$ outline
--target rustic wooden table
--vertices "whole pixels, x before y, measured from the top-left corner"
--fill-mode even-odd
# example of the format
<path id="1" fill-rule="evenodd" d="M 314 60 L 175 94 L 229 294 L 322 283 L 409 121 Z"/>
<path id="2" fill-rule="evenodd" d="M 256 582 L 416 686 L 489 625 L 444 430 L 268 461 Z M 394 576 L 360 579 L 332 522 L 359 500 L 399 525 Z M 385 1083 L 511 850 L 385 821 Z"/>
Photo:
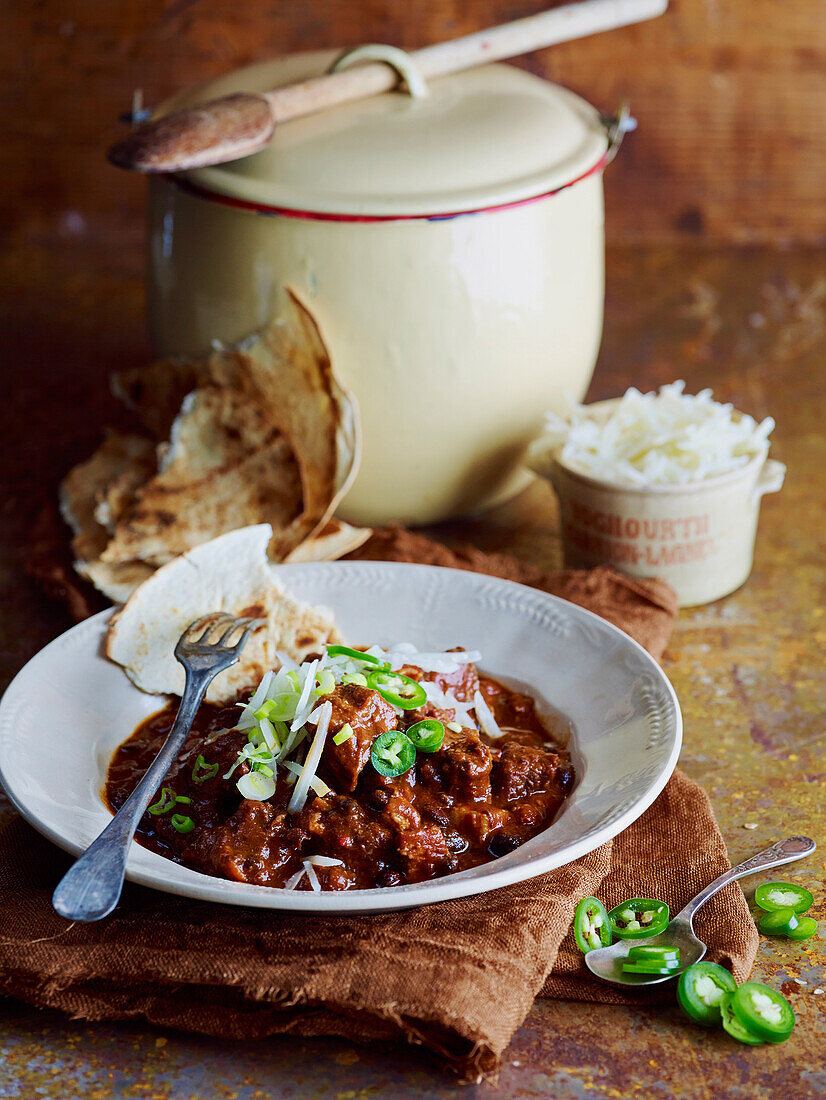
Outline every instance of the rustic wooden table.
<path id="1" fill-rule="evenodd" d="M 791 832 L 805 832 L 823 843 L 826 788 L 824 558 L 826 272 L 821 251 L 671 249 L 613 250 L 609 257 L 606 332 L 592 399 L 685 377 L 690 391 L 711 384 L 718 396 L 759 417 L 771 413 L 778 422 L 772 453 L 790 467 L 785 490 L 764 502 L 754 574 L 744 588 L 719 603 L 682 613 L 664 663 L 683 703 L 686 731 L 681 766 L 708 789 L 734 862 Z M 111 1097 L 176 1098 L 434 1098 L 460 1095 L 482 1099 L 606 1097 L 787 1097 L 791 1100 L 826 1096 L 826 961 L 823 922 L 817 938 L 804 943 L 763 939 L 755 974 L 788 992 L 798 1018 L 797 1031 L 782 1047 L 741 1048 L 724 1034 L 688 1027 L 675 1009 L 649 1010 L 538 1001 L 508 1051 L 499 1085 L 462 1089 L 441 1075 L 425 1055 L 409 1049 L 359 1049 L 343 1042 L 280 1040 L 260 1044 L 222 1043 L 141 1026 L 104 1026 L 71 1021 L 9 1001 L 0 1002 L 0 1096 L 100 1100 Z M 105 382 L 111 368 L 139 362 L 146 356 L 138 247 L 116 248 L 68 221 L 57 236 L 32 238 L 0 259 L 4 332 L 0 552 L 0 687 L 39 648 L 69 624 L 60 606 L 49 603 L 21 571 L 30 524 L 38 503 L 69 465 L 91 451 L 103 425 L 116 416 Z M 560 559 L 551 491 L 539 485 L 492 513 L 444 526 L 434 534 L 554 566 Z M 814 857 L 783 874 L 815 890 L 817 917 L 824 920 L 824 847 Z"/>

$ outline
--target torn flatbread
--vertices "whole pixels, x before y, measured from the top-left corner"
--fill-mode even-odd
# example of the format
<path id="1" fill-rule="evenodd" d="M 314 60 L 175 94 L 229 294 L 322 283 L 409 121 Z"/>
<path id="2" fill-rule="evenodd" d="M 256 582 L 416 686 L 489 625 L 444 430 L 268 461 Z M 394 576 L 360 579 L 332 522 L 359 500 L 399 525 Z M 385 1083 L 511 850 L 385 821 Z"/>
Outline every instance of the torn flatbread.
<path id="1" fill-rule="evenodd" d="M 268 523 L 276 530 L 286 530 L 302 511 L 302 489 L 298 467 L 291 445 L 269 418 L 266 408 L 231 389 L 206 384 L 187 396 L 173 425 L 169 442 L 163 449 L 160 471 L 138 491 L 131 508 L 124 513 L 100 559 L 110 564 L 139 560 L 156 567 L 219 535 L 248 525 L 251 519 Z"/>
<path id="2" fill-rule="evenodd" d="M 264 618 L 266 623 L 251 634 L 238 663 L 217 676 L 206 693 L 209 701 L 226 702 L 259 680 L 269 668 L 278 667 L 277 650 L 286 653 L 298 662 L 338 637 L 331 611 L 306 605 L 293 598 L 275 578 L 265 553 L 273 531 L 264 523 L 230 532 L 199 546 L 161 567 L 132 594 L 111 620 L 106 641 L 106 655 L 121 665 L 139 689 L 154 694 L 182 694 L 185 674 L 174 656 L 175 645 L 188 624 L 215 611 L 241 617 Z"/>

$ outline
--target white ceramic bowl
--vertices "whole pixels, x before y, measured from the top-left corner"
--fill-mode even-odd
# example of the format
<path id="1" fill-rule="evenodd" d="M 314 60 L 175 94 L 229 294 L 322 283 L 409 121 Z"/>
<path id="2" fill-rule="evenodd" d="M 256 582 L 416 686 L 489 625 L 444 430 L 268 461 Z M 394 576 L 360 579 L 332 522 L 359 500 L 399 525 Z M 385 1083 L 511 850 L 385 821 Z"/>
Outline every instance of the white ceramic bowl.
<path id="1" fill-rule="evenodd" d="M 555 823 L 510 855 L 480 867 L 419 884 L 372 890 L 320 893 L 286 891 L 216 879 L 176 864 L 136 844 L 128 857 L 128 879 L 170 893 L 218 902 L 264 908 L 339 913 L 358 913 L 398 909 L 480 893 L 533 877 L 585 855 L 626 828 L 653 802 L 673 771 L 681 745 L 681 715 L 674 691 L 658 665 L 635 641 L 600 618 L 572 604 L 524 586 L 468 572 L 396 563 L 334 563 L 276 567 L 278 576 L 299 598 L 333 607 L 345 639 L 356 644 L 408 642 L 430 649 L 460 644 L 483 651 L 480 668 L 514 686 L 530 689 L 541 709 L 563 712 L 571 721 L 571 747 L 578 783 Z M 76 855 L 86 848 L 111 818 L 100 794 L 110 756 L 141 720 L 158 709 L 163 700 L 141 693 L 100 651 L 110 612 L 103 612 L 58 637 L 27 664 L 10 685 L 0 704 L 0 781 L 23 816 L 46 837 Z"/>

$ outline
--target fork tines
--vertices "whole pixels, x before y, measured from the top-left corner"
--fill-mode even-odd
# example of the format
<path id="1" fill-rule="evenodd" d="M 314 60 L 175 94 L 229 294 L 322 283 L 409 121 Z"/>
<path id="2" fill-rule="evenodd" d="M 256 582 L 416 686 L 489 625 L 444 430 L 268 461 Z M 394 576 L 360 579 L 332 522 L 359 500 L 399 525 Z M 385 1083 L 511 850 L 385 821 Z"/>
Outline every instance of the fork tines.
<path id="1" fill-rule="evenodd" d="M 181 637 L 181 642 L 191 645 L 225 646 L 231 636 L 238 630 L 244 631 L 242 637 L 232 648 L 237 648 L 243 643 L 254 628 L 266 621 L 260 618 L 237 618 L 227 613 L 214 612 L 198 618 L 186 628 Z M 215 642 L 209 640 L 210 636 L 214 637 L 218 629 L 224 630 Z"/>

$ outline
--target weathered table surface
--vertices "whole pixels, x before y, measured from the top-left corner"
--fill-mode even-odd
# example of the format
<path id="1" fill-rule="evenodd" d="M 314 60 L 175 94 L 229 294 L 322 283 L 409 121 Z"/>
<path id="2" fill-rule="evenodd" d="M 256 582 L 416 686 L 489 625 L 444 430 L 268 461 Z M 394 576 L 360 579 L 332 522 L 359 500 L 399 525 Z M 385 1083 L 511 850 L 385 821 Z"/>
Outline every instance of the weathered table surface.
<path id="1" fill-rule="evenodd" d="M 681 764 L 710 794 L 734 862 L 791 832 L 806 833 L 825 843 L 824 802 L 826 795 L 824 543 L 826 272 L 822 251 L 669 251 L 616 250 L 609 257 L 605 340 L 591 398 L 610 396 L 633 384 L 646 387 L 683 377 L 692 391 L 704 385 L 758 417 L 771 413 L 778 422 L 772 453 L 790 467 L 785 489 L 763 505 L 754 574 L 745 587 L 722 602 L 682 613 L 664 663 L 683 704 L 686 732 Z M 808 942 L 762 939 L 755 975 L 789 992 L 799 1021 L 793 1037 L 781 1047 L 742 1048 L 720 1032 L 688 1027 L 675 1009 L 649 1010 L 538 1001 L 508 1051 L 499 1085 L 462 1088 L 441 1075 L 425 1055 L 409 1049 L 360 1049 L 339 1041 L 277 1040 L 245 1046 L 133 1026 L 87 1025 L 8 1001 L 0 1002 L 0 1096 L 98 1100 L 110 1097 L 296 1098 L 525 1097 L 780 1097 L 798 1100 L 826 1095 L 824 846 L 814 857 L 782 873 L 814 889 L 820 936 Z M 68 466 L 91 450 L 114 408 L 105 388 L 108 370 L 145 358 L 138 252 L 69 226 L 8 249 L 1 262 L 5 385 L 0 417 L 3 445 L 0 550 L 0 684 L 5 684 L 28 657 L 67 625 L 64 614 L 21 575 L 20 558 L 36 503 Z M 435 533 L 551 565 L 560 561 L 551 491 L 538 484 L 522 497 L 486 515 L 447 525 Z"/>

